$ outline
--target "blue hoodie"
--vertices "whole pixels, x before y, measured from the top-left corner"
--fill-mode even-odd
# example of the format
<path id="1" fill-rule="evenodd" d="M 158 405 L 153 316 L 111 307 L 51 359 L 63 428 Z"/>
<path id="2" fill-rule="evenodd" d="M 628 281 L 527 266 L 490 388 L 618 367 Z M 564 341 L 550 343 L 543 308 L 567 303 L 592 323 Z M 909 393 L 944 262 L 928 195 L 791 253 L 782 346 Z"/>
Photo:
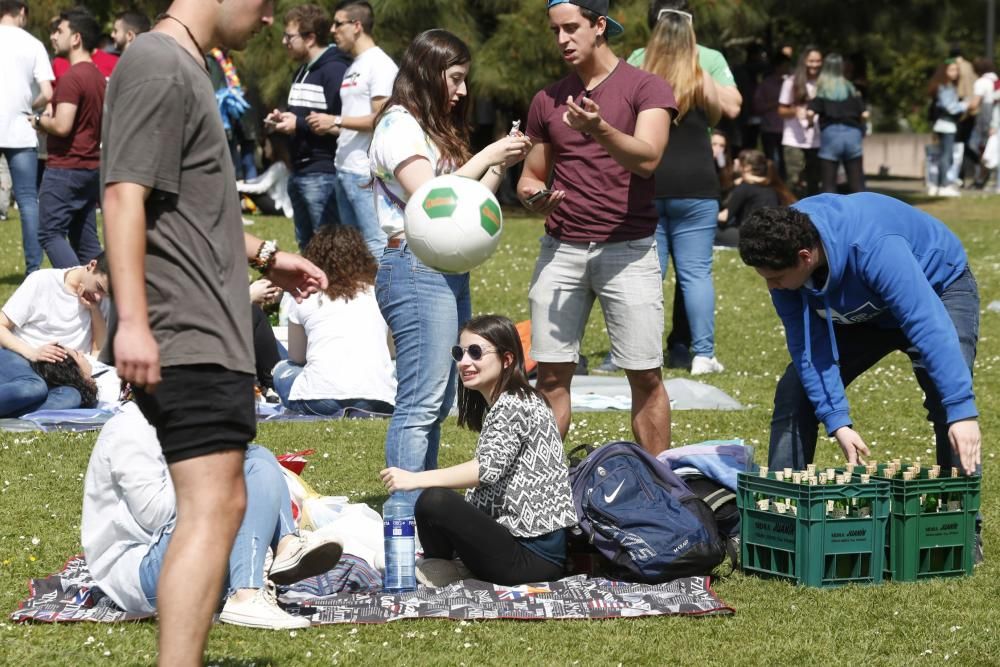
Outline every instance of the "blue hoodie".
<path id="1" fill-rule="evenodd" d="M 839 358 L 832 322 L 843 325 L 862 324 L 884 328 L 899 328 L 920 353 L 925 368 L 941 396 L 948 423 L 977 416 L 970 374 L 960 351 L 957 333 L 939 295 L 967 269 L 967 256 L 958 238 L 942 223 L 924 212 L 889 197 L 868 192 L 845 196 L 826 194 L 806 198 L 793 207 L 809 216 L 819 233 L 830 272 L 824 286 L 814 286 L 809 282 L 798 290 L 771 289 L 772 300 L 785 328 L 788 349 L 804 387 L 828 433 L 852 424 L 838 366 Z"/>

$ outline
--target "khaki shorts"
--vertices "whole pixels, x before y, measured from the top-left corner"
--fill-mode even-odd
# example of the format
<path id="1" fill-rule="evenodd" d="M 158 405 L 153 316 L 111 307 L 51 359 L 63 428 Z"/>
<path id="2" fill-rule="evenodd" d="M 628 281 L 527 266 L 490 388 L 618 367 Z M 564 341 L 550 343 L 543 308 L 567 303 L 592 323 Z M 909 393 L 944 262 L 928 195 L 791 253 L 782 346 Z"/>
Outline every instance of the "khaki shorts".
<path id="1" fill-rule="evenodd" d="M 532 327 L 531 356 L 540 362 L 561 363 L 578 361 L 581 339 L 595 299 L 600 301 L 609 335 L 612 362 L 625 370 L 647 370 L 660 367 L 663 361 L 662 348 L 664 322 L 662 283 L 654 236 L 630 241 L 599 243 L 580 243 L 562 242 L 546 234 L 542 241 L 529 293 Z"/>

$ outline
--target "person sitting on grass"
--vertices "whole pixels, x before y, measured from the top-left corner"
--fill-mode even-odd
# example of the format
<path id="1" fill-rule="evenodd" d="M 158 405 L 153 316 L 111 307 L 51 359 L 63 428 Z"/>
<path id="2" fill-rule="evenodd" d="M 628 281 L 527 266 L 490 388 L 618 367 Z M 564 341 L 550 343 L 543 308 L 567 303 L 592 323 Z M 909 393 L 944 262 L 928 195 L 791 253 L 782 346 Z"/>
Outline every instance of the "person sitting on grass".
<path id="1" fill-rule="evenodd" d="M 725 208 L 721 210 L 718 216 L 718 227 L 714 244 L 729 247 L 738 247 L 740 224 L 759 208 L 793 204 L 796 200 L 795 196 L 789 191 L 781 180 L 774 165 L 760 150 L 751 149 L 741 151 L 737 161 L 740 177 L 737 184 L 730 194 Z"/>
<path id="2" fill-rule="evenodd" d="M 81 537 L 88 568 L 102 590 L 124 611 L 150 614 L 157 609 L 157 586 L 168 546 L 175 530 L 177 509 L 173 484 L 154 429 L 130 400 L 104 425 L 91 456 L 85 476 Z M 244 471 L 248 502 L 229 560 L 225 600 L 219 620 L 224 623 L 270 629 L 290 629 L 310 626 L 308 619 L 287 614 L 277 606 L 271 583 L 288 584 L 328 571 L 338 563 L 343 545 L 326 538 L 296 532 L 288 489 L 276 458 L 268 449 L 250 445 L 245 456 Z M 264 566 L 268 552 L 275 554 L 269 570 Z M 210 506 L 198 509 L 206 515 L 214 511 Z"/>
<path id="3" fill-rule="evenodd" d="M 72 351 L 95 354 L 102 348 L 106 337 L 107 296 L 109 291 L 109 274 L 107 261 L 103 253 L 86 265 L 67 269 L 44 269 L 30 274 L 7 301 L 0 312 L 0 417 L 17 417 L 33 411 L 78 408 L 81 404 L 81 395 L 77 389 L 67 386 L 50 386 L 32 367 L 33 362 L 62 362 Z"/>
<path id="4" fill-rule="evenodd" d="M 344 225 L 329 225 L 320 229 L 309 242 L 303 255 L 326 273 L 330 286 L 299 303 L 289 301 L 288 318 L 288 360 L 276 364 L 273 373 L 274 388 L 286 409 L 308 415 L 339 416 L 347 408 L 382 414 L 392 414 L 397 386 L 388 343 L 388 329 L 375 299 L 374 284 L 377 265 L 357 228 Z"/>
<path id="5" fill-rule="evenodd" d="M 512 321 L 500 315 L 484 315 L 468 321 L 460 331 L 460 344 L 452 348 L 461 381 L 458 392 L 459 424 L 480 433 L 473 460 L 449 468 L 412 472 L 390 466 L 379 473 L 389 492 L 423 489 L 415 505 L 415 518 L 425 558 L 417 564 L 417 580 L 426 585 L 442 586 L 462 578 L 463 565 L 477 579 L 505 585 L 561 579 L 566 559 L 566 529 L 577 523 L 560 436 L 551 408 L 527 380 L 520 338 Z M 464 499 L 450 489 L 468 488 Z"/>

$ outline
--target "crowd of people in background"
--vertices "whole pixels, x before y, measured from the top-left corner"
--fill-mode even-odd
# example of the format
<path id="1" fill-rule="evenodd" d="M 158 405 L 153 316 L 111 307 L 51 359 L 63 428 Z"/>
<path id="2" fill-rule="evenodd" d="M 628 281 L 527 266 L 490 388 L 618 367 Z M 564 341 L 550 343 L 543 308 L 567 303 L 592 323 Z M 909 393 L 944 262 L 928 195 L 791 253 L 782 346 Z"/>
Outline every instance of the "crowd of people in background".
<path id="1" fill-rule="evenodd" d="M 219 597 L 225 600 L 222 621 L 266 627 L 297 627 L 301 622 L 279 614 L 263 582 L 263 550 L 242 561 L 248 539 L 270 543 L 276 559 L 269 572 L 290 581 L 336 559 L 335 548 L 295 534 L 276 486 L 274 456 L 246 447 L 255 434 L 252 385 L 289 411 L 330 418 L 352 410 L 389 417 L 382 481 L 414 506 L 429 561 L 421 576 L 433 583 L 456 579 L 455 556 L 477 576 L 509 584 L 557 576 L 566 560 L 565 528 L 575 522 L 560 445 L 572 422 L 570 391 L 590 310 L 599 301 L 611 345 L 600 372 L 623 371 L 631 388 L 634 439 L 654 455 L 670 447 L 670 401 L 661 377 L 664 365 L 707 376 L 739 363 L 716 346 L 714 248 L 738 246 L 746 222 L 822 192 L 850 194 L 866 190 L 862 159 L 869 118 L 862 75 L 851 59 L 813 45 L 753 57 L 731 69 L 723 53 L 698 43 L 697 20 L 687 0 L 650 0 L 648 44 L 622 59 L 607 41 L 625 29 L 609 16 L 607 0 L 547 0 L 548 21 L 569 74 L 534 95 L 523 129 L 474 145 L 469 138 L 469 46 L 447 30 L 428 30 L 415 37 L 397 63 L 375 43 L 375 12 L 366 0 L 341 0 L 332 13 L 316 3 L 293 6 L 278 21 L 288 59 L 296 65 L 285 103 L 269 111 L 254 107 L 230 53 L 272 20 L 266 9 L 231 26 L 214 3 L 176 0 L 156 25 L 133 10 L 119 13 L 109 36 L 86 9 L 67 9 L 52 20 L 52 56 L 26 31 L 27 5 L 19 0 L 0 0 L 0 60 L 7 84 L 0 106 L 0 147 L 20 214 L 26 279 L 0 312 L 0 417 L 97 404 L 95 376 L 117 362 L 119 376 L 133 384 L 136 405 L 102 434 L 88 478 L 83 545 L 89 552 L 129 551 L 127 575 L 103 560 L 93 571 L 140 611 L 160 605 L 165 633 L 182 636 L 179 608 L 200 619 Z M 444 173 L 472 178 L 496 193 L 503 187 L 546 223 L 530 288 L 531 356 L 538 362 L 536 387 L 529 385 L 514 324 L 502 316 L 473 317 L 469 274 L 444 274 L 426 266 L 409 248 L 404 229 L 405 203 L 421 185 Z M 956 49 L 933 75 L 929 111 L 936 143 L 932 196 L 956 196 L 957 186 L 984 187 L 997 163 L 998 81 L 991 60 L 966 61 Z M 119 446 L 134 447 L 148 477 L 178 495 L 129 534 L 117 534 L 102 515 Z M 458 396 L 459 423 L 481 433 L 474 460 L 437 471 L 442 424 Z M 827 275 L 829 258 L 812 244 L 752 263 L 768 281 L 778 281 L 805 256 L 810 280 Z M 290 218 L 301 257 L 243 231 L 256 212 Z M 161 582 L 190 572 L 229 573 L 228 591 L 207 575 L 197 580 L 209 601 L 193 602 Z M 551 515 L 530 517 L 510 485 L 556 504 Z M 672 262 L 676 278 L 669 335 L 664 346 L 664 282 Z M 279 345 L 262 309 L 280 302 L 288 337 Z M 220 503 L 216 522 L 184 520 L 183 506 Z M 795 406 L 814 442 L 817 423 L 798 386 Z M 229 546 L 201 554 L 214 570 L 192 557 L 206 534 Z M 103 203 L 108 255 L 97 241 L 96 212 Z M 210 453 L 219 454 L 206 473 L 189 465 Z M 243 255 L 265 277 L 249 285 Z M 211 493 L 197 486 L 206 474 L 218 475 Z M 441 488 L 470 488 L 465 502 Z M 803 207 L 826 214 L 827 198 Z M 824 217 L 820 236 L 837 225 Z"/>

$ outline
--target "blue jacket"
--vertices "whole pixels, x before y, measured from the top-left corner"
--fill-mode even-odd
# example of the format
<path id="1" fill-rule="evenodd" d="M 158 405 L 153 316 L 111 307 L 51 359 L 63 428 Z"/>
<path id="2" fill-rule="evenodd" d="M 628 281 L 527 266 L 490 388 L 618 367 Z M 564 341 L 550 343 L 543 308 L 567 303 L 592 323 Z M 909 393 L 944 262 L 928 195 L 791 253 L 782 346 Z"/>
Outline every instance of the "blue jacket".
<path id="1" fill-rule="evenodd" d="M 957 333 L 939 295 L 967 269 L 967 256 L 958 238 L 942 222 L 919 210 L 889 197 L 866 192 L 847 196 L 827 194 L 806 198 L 793 206 L 809 216 L 818 231 L 830 270 L 825 286 L 806 285 L 797 290 L 771 289 L 772 300 L 785 328 L 788 349 L 806 391 L 829 434 L 852 423 L 838 365 L 840 359 L 832 325 L 866 324 L 883 328 L 900 328 L 920 353 L 924 365 L 941 396 L 948 423 L 977 416 L 970 373 L 961 354 Z"/>
<path id="2" fill-rule="evenodd" d="M 337 136 L 332 134 L 317 135 L 311 131 L 305 119 L 312 112 L 339 115 L 341 111 L 340 90 L 344 74 L 351 62 L 351 58 L 331 44 L 314 63 L 300 67 L 295 74 L 288 98 L 288 110 L 297 116 L 296 130 L 290 139 L 290 149 L 293 173 L 336 172 L 334 161 L 337 147 Z"/>

